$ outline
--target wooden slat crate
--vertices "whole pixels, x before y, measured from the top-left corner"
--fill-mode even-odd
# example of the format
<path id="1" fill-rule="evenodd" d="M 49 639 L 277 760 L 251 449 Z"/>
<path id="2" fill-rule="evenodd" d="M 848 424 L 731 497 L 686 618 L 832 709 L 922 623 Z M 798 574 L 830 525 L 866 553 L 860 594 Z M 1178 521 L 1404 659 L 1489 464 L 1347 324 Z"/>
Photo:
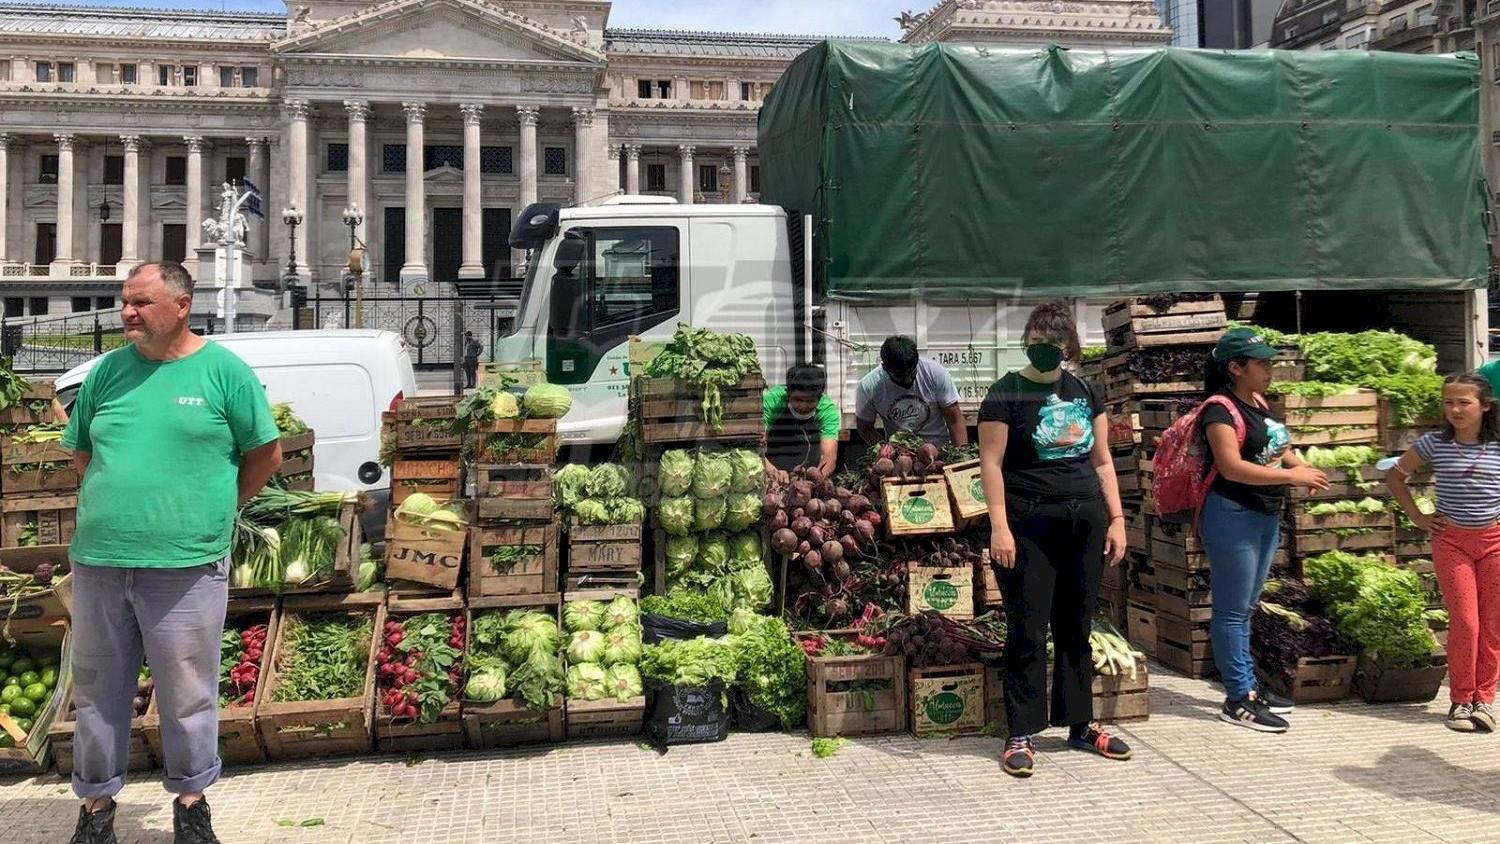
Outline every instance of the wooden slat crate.
<path id="1" fill-rule="evenodd" d="M 17 429 L 40 424 L 50 424 L 56 421 L 53 403 L 56 397 L 56 391 L 52 382 L 39 381 L 29 383 L 16 404 L 0 410 L 0 430 Z"/>
<path id="2" fill-rule="evenodd" d="M 976 459 L 945 465 L 943 473 L 946 481 L 954 512 L 962 519 L 972 519 L 987 516 L 988 506 L 980 476 L 980 461 Z"/>
<path id="3" fill-rule="evenodd" d="M 465 739 L 460 713 L 460 700 L 463 690 L 462 677 L 451 698 L 435 722 L 424 724 L 409 720 L 396 721 L 380 701 L 383 694 L 377 674 L 373 708 L 373 718 L 376 749 L 381 752 L 425 752 L 431 750 L 463 749 Z M 453 600 L 430 607 L 417 602 L 401 608 L 388 607 L 387 621 L 402 621 L 415 615 L 428 612 L 440 612 L 450 617 L 456 614 L 466 618 L 465 627 L 467 631 L 467 616 L 463 609 L 461 597 L 455 594 Z"/>
<path id="4" fill-rule="evenodd" d="M 230 586 L 230 599 L 244 599 L 278 594 L 293 595 L 350 592 L 354 588 L 364 538 L 357 504 L 351 503 L 342 508 L 338 520 L 345 534 L 337 549 L 332 571 L 324 580 L 303 585 L 289 585 L 277 590 Z"/>
<path id="5" fill-rule="evenodd" d="M 295 596 L 284 599 L 282 614 L 263 687 L 264 698 L 258 698 L 256 722 L 268 760 L 274 762 L 321 757 L 367 754 L 372 749 L 373 733 L 371 720 L 375 680 L 375 658 L 386 616 L 384 603 L 372 605 L 358 595 L 345 596 Z M 364 683 L 358 696 L 320 701 L 280 702 L 274 701 L 288 622 L 294 616 L 328 614 L 357 614 L 371 619 L 372 635 L 367 656 Z"/>
<path id="6" fill-rule="evenodd" d="M 1139 412 L 1121 411 L 1111 411 L 1108 415 L 1108 447 L 1113 450 L 1128 449 L 1140 444 L 1141 440 L 1141 421 Z"/>
<path id="7" fill-rule="evenodd" d="M 459 448 L 462 444 L 463 434 L 457 429 L 456 407 L 459 397 L 454 396 L 405 398 L 394 411 L 383 414 L 386 430 L 400 452 L 449 451 Z"/>
<path id="8" fill-rule="evenodd" d="M 1142 655 L 1138 654 L 1138 663 L 1135 675 L 1094 675 L 1092 682 L 1093 709 L 1095 720 L 1111 724 L 1147 721 L 1150 713 L 1149 690 L 1149 669 Z M 1004 673 L 1000 667 L 987 667 L 985 673 L 986 722 L 991 729 L 1003 728 L 1007 721 L 1004 706 Z M 1052 677 L 1050 663 L 1044 693 L 1050 695 Z"/>
<path id="9" fill-rule="evenodd" d="M 950 666 L 909 669 L 908 703 L 911 712 L 910 731 L 919 737 L 953 735 L 983 729 L 985 721 L 985 668 L 976 662 Z"/>
<path id="10" fill-rule="evenodd" d="M 1395 545 L 1394 515 L 1388 511 L 1379 514 L 1345 513 L 1322 516 L 1310 516 L 1302 512 L 1293 512 L 1291 543 L 1295 554 L 1301 558 L 1331 550 L 1360 551 L 1390 551 Z M 1359 534 L 1341 535 L 1337 531 L 1361 530 Z"/>
<path id="11" fill-rule="evenodd" d="M 571 520 L 568 529 L 568 571 L 570 576 L 589 573 L 618 573 L 640 571 L 643 559 L 642 552 L 644 529 L 641 523 L 621 525 L 583 525 Z"/>
<path id="12" fill-rule="evenodd" d="M 76 723 L 76 714 L 71 689 L 60 715 L 48 730 L 53 765 L 60 776 L 69 777 L 75 770 L 74 756 Z M 131 718 L 127 746 L 127 771 L 151 771 L 158 767 L 158 758 L 154 755 L 146 735 L 145 723 L 146 715 Z M 147 710 L 155 705 L 154 694 Z"/>
<path id="13" fill-rule="evenodd" d="M 56 749 L 52 744 L 57 724 L 67 718 L 72 691 L 72 647 L 67 618 L 52 617 L 17 621 L 13 619 L 3 624 L 5 645 L 24 648 L 34 655 L 57 653 L 57 677 L 51 692 L 30 716 L 32 723 L 25 731 L 16 721 L 19 716 L 8 715 L 0 720 L 0 734 L 9 737 L 8 747 L 0 747 L 0 775 L 9 780 L 18 775 L 42 774 L 51 766 Z M 71 724 L 66 731 L 67 738 L 71 741 Z"/>
<path id="14" fill-rule="evenodd" d="M 1172 345 L 1214 344 L 1222 335 L 1228 322 L 1222 300 L 1216 296 L 1207 300 L 1178 302 L 1159 310 L 1134 299 L 1113 303 L 1105 309 L 1101 322 L 1112 350 Z"/>
<path id="15" fill-rule="evenodd" d="M 1175 593 L 1208 595 L 1210 588 L 1210 577 L 1207 568 L 1189 570 L 1158 562 L 1154 567 L 1159 592 L 1163 587 Z M 1170 601 L 1166 607 L 1170 613 L 1172 608 Z"/>
<path id="16" fill-rule="evenodd" d="M 702 407 L 702 389 L 698 385 L 674 379 L 640 377 L 632 380 L 631 387 L 640 417 L 641 441 L 648 443 L 692 442 L 705 440 L 759 438 L 764 434 L 763 399 L 765 380 L 759 372 L 747 373 L 737 386 L 720 389 L 720 395 L 723 411 L 721 427 L 715 429 L 704 419 Z"/>
<path id="17" fill-rule="evenodd" d="M 439 501 L 447 501 L 460 496 L 461 463 L 457 450 L 445 454 L 435 453 L 414 457 L 397 456 L 392 466 L 391 504 L 399 506 L 413 493 L 424 493 Z"/>
<path id="18" fill-rule="evenodd" d="M 481 465 L 513 464 L 528 465 L 549 465 L 556 459 L 558 447 L 557 419 L 526 419 L 522 420 L 494 420 L 480 423 L 474 435 L 477 439 L 476 462 Z"/>
<path id="19" fill-rule="evenodd" d="M 585 599 L 576 596 L 597 593 L 605 596 L 604 601 L 620 596 L 635 598 L 641 597 L 641 572 L 598 573 L 586 572 L 587 573 L 565 575 L 563 585 L 565 601 Z"/>
<path id="20" fill-rule="evenodd" d="M 470 529 L 470 559 L 467 593 L 470 598 L 502 596 L 536 596 L 557 593 L 559 589 L 559 537 L 557 524 L 521 527 L 517 526 L 499 527 L 477 526 Z M 502 571 L 490 560 L 496 549 L 505 546 L 535 546 L 541 548 L 537 553 L 509 562 Z"/>
<path id="21" fill-rule="evenodd" d="M 568 739 L 583 739 L 631 736 L 641 733 L 645 717 L 646 699 L 643 695 L 624 702 L 613 699 L 595 701 L 567 700 L 566 705 L 566 734 Z"/>
<path id="22" fill-rule="evenodd" d="M 1294 486 L 1287 488 L 1288 498 L 1294 501 L 1320 501 L 1350 499 L 1357 500 L 1368 497 L 1384 500 L 1392 497 L 1385 482 L 1385 473 L 1371 465 L 1353 469 L 1334 469 L 1326 470 L 1330 486 L 1326 491 Z"/>
<path id="23" fill-rule="evenodd" d="M 1156 615 L 1156 652 L 1154 656 L 1158 661 L 1179 672 L 1195 679 L 1211 676 L 1216 673 L 1207 621 L 1192 621 L 1157 610 Z"/>
<path id="24" fill-rule="evenodd" d="M 1356 658 L 1351 655 L 1305 658 L 1299 659 L 1290 680 L 1279 673 L 1261 672 L 1257 666 L 1257 674 L 1272 690 L 1298 704 L 1339 701 L 1351 694 L 1356 665 Z"/>
<path id="25" fill-rule="evenodd" d="M 1281 396 L 1272 398 L 1271 405 L 1273 412 L 1284 419 L 1289 429 L 1293 447 L 1299 447 L 1375 443 L 1379 436 L 1377 395 L 1373 390 L 1357 389 L 1343 394 L 1323 397 Z"/>
<path id="26" fill-rule="evenodd" d="M 1169 584 L 1170 577 L 1163 579 L 1164 571 L 1172 571 L 1158 567 L 1156 571 L 1158 580 L 1156 594 L 1156 607 L 1158 612 L 1197 623 L 1207 623 L 1211 617 L 1211 594 L 1208 588 L 1181 589 Z"/>
<path id="27" fill-rule="evenodd" d="M 905 602 L 906 612 L 912 615 L 930 610 L 954 619 L 965 620 L 974 618 L 974 570 L 968 567 L 929 567 L 910 562 L 907 567 L 907 578 Z"/>
<path id="28" fill-rule="evenodd" d="M 280 440 L 283 461 L 277 472 L 277 477 L 285 480 L 287 489 L 295 491 L 312 491 L 314 487 L 313 477 L 315 462 L 314 451 L 315 431 L 308 431 L 300 434 L 282 436 Z"/>
<path id="29" fill-rule="evenodd" d="M 1379 438 L 1379 445 L 1383 450 L 1393 453 L 1403 452 L 1411 448 L 1419 437 L 1426 432 L 1441 429 L 1441 420 L 1420 419 L 1411 425 L 1403 424 L 1399 418 L 1392 403 L 1388 398 L 1382 396 L 1378 398 Z"/>
<path id="30" fill-rule="evenodd" d="M 21 547 L 25 544 L 40 545 L 64 545 L 70 542 L 76 526 L 77 495 L 71 494 L 20 498 L 6 497 L 0 500 L 0 545 L 7 547 Z"/>
<path id="31" fill-rule="evenodd" d="M 76 491 L 79 485 L 79 477 L 74 466 L 72 452 L 63 447 L 60 442 L 20 443 L 7 437 L 0 446 L 0 492 L 7 496 L 21 494 L 34 495 L 52 493 L 64 493 Z"/>
<path id="32" fill-rule="evenodd" d="M 1127 358 L 1129 353 L 1116 353 L 1106 358 L 1104 364 L 1105 399 L 1110 402 L 1133 398 L 1182 394 L 1202 394 L 1203 386 L 1201 375 L 1181 376 L 1176 380 L 1157 382 L 1143 381 L 1130 370 Z"/>
<path id="33" fill-rule="evenodd" d="M 542 743 L 557 743 L 566 739 L 564 698 L 558 694 L 555 704 L 545 713 L 533 712 L 517 700 L 505 699 L 486 705 L 464 701 L 462 705 L 463 728 L 468 747 L 472 749 L 490 749 Z"/>
<path id="34" fill-rule="evenodd" d="M 1400 702 L 1424 702 L 1433 700 L 1437 695 L 1447 672 L 1446 654 L 1436 653 L 1429 664 L 1412 668 L 1396 669 L 1386 666 L 1364 654 L 1359 655 L 1356 665 L 1354 679 L 1354 691 L 1368 703 Z"/>
<path id="35" fill-rule="evenodd" d="M 479 465 L 474 470 L 475 493 L 477 497 L 477 518 L 480 524 L 495 521 L 530 520 L 551 521 L 554 517 L 554 479 L 551 467 L 544 465 Z"/>
<path id="36" fill-rule="evenodd" d="M 387 519 L 385 573 L 388 578 L 404 580 L 450 590 L 457 587 L 469 541 L 469 532 L 465 529 L 441 529 L 417 525 L 391 514 Z"/>
<path id="37" fill-rule="evenodd" d="M 1299 348 L 1294 346 L 1281 346 L 1281 356 L 1272 360 L 1273 382 L 1296 382 L 1306 380 L 1306 358 Z"/>
<path id="38" fill-rule="evenodd" d="M 1127 606 L 1126 628 L 1128 641 L 1137 649 L 1149 655 L 1155 655 L 1157 640 L 1156 615 L 1155 609 L 1130 601 Z"/>

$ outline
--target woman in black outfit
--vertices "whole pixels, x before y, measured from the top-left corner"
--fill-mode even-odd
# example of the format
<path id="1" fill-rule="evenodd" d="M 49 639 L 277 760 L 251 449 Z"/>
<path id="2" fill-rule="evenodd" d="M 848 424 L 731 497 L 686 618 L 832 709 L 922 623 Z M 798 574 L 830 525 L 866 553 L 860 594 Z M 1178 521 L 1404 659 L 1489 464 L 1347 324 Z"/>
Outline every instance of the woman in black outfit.
<path id="1" fill-rule="evenodd" d="M 1108 426 L 1101 400 L 1085 382 L 1061 368 L 1065 359 L 1076 359 L 1081 349 L 1070 305 L 1056 300 L 1042 304 L 1030 314 L 1024 333 L 1029 366 L 1000 378 L 991 388 L 979 411 L 981 475 L 991 522 L 991 548 L 1007 614 L 1008 632 L 1003 659 L 1004 695 L 1009 731 L 1002 761 L 1003 770 L 1016 777 L 1030 777 L 1035 763 L 1031 737 L 1048 726 L 1046 643 L 1050 625 L 1055 649 L 1049 723 L 1069 727 L 1069 745 L 1117 760 L 1130 759 L 1131 751 L 1124 741 L 1106 734 L 1093 719 L 1091 630 L 1103 564 L 1117 565 L 1124 556 L 1126 543 L 1123 511 L 1107 441 Z"/>

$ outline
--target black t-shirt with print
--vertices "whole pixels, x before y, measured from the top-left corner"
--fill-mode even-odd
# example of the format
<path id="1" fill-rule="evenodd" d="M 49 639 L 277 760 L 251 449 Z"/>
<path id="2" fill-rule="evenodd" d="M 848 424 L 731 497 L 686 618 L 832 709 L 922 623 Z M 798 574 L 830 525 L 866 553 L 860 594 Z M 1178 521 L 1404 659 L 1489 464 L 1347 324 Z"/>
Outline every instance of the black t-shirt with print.
<path id="1" fill-rule="evenodd" d="M 1290 444 L 1290 435 L 1285 425 L 1264 409 L 1247 403 L 1231 393 L 1225 392 L 1238 408 L 1246 426 L 1246 438 L 1239 452 L 1243 460 L 1264 466 L 1279 466 Z M 1252 485 L 1231 481 L 1219 475 L 1211 486 L 1213 491 L 1246 508 L 1272 514 L 1280 512 L 1284 502 L 1286 487 L 1281 485 L 1272 486 Z M 1220 423 L 1233 429 L 1234 423 L 1230 410 L 1217 403 L 1205 408 L 1200 417 L 1205 437 L 1209 424 Z"/>
<path id="2" fill-rule="evenodd" d="M 1013 371 L 992 385 L 979 410 L 978 422 L 1003 422 L 1010 426 L 1002 468 L 1007 495 L 1046 500 L 1096 498 L 1102 494 L 1099 479 L 1090 457 L 1094 443 L 1093 421 L 1104 412 L 1103 404 L 1090 387 L 1077 377 L 1065 372 L 1056 384 L 1038 384 Z"/>

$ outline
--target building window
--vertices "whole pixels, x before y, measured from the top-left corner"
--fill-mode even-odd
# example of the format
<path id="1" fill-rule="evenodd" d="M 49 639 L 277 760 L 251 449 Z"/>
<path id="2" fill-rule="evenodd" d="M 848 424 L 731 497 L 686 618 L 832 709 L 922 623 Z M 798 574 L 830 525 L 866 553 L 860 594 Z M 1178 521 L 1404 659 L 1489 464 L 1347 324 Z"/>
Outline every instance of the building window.
<path id="1" fill-rule="evenodd" d="M 508 146 L 486 146 L 481 148 L 481 174 L 491 174 L 508 175 L 513 173 L 513 149 Z"/>
<path id="2" fill-rule="evenodd" d="M 40 82 L 52 82 L 54 78 L 53 65 L 49 62 L 35 62 L 35 81 Z"/>
<path id="3" fill-rule="evenodd" d="M 459 170 L 463 169 L 463 148 L 459 145 L 427 145 L 424 149 L 424 171 L 431 171 L 444 166 L 448 166 Z"/>
<path id="4" fill-rule="evenodd" d="M 1323 42 L 1320 46 L 1321 50 L 1328 51 L 1334 51 L 1338 49 L 1337 39 L 1335 39 Z"/>
<path id="5" fill-rule="evenodd" d="M 740 100 L 745 101 L 749 101 L 753 100 L 753 88 L 752 83 L 746 82 L 740 82 Z"/>
<path id="6" fill-rule="evenodd" d="M 1333 22 L 1338 18 L 1339 12 L 1337 9 L 1324 11 L 1322 18 L 1322 24 L 1327 24 Z"/>
<path id="7" fill-rule="evenodd" d="M 70 298 L 71 312 L 75 313 L 86 312 L 91 309 L 91 299 L 87 296 L 74 296 Z"/>
<path id="8" fill-rule="evenodd" d="M 123 255 L 123 225 L 119 223 L 101 223 L 100 240 L 100 263 L 113 266 L 119 263 Z"/>
<path id="9" fill-rule="evenodd" d="M 244 182 L 247 174 L 247 158 L 239 156 L 230 156 L 225 158 L 225 170 L 224 181 L 234 185 Z"/>
<path id="10" fill-rule="evenodd" d="M 749 168 L 749 192 L 757 194 L 760 192 L 760 169 L 758 165 L 751 165 Z"/>
<path id="11" fill-rule="evenodd" d="M 58 82 L 71 83 L 75 81 L 75 64 L 71 62 L 65 62 L 57 64 L 58 78 Z"/>
<path id="12" fill-rule="evenodd" d="M 198 67 L 191 65 L 184 65 L 182 68 L 182 82 L 185 87 L 195 87 L 198 83 Z"/>
<path id="13" fill-rule="evenodd" d="M 258 67 L 252 66 L 246 66 L 240 68 L 241 87 L 252 88 L 259 87 L 258 80 Z"/>
<path id="14" fill-rule="evenodd" d="M 565 147 L 546 147 L 544 151 L 544 175 L 555 176 L 568 176 L 568 162 L 567 151 Z"/>
<path id="15" fill-rule="evenodd" d="M 183 262 L 187 259 L 186 234 L 186 224 L 162 224 L 162 259 L 172 261 Z"/>
<path id="16" fill-rule="evenodd" d="M 382 171 L 386 173 L 406 173 L 406 144 L 385 144 L 382 150 Z"/>
<path id="17" fill-rule="evenodd" d="M 664 99 L 668 99 L 672 98 L 672 84 L 671 80 L 658 80 L 656 83 L 658 94 L 658 98 Z"/>
<path id="18" fill-rule="evenodd" d="M 220 83 L 220 87 L 225 88 L 229 88 L 236 87 L 236 67 L 220 66 L 219 69 Z"/>
<path id="19" fill-rule="evenodd" d="M 1427 4 L 1415 9 L 1416 23 L 1417 27 L 1428 25 L 1435 24 L 1436 18 L 1433 12 L 1434 7 L 1433 4 Z"/>
<path id="20" fill-rule="evenodd" d="M 39 169 L 38 182 L 45 184 L 56 184 L 58 178 L 59 158 L 58 154 L 42 154 L 39 158 Z"/>
<path id="21" fill-rule="evenodd" d="M 719 189 L 718 170 L 717 165 L 707 164 L 698 165 L 698 191 L 702 193 L 717 193 Z"/>
<path id="22" fill-rule="evenodd" d="M 666 164 L 646 164 L 646 190 L 649 191 L 661 192 L 666 191 Z"/>
<path id="23" fill-rule="evenodd" d="M 104 160 L 103 180 L 105 185 L 124 185 L 124 157 L 120 155 L 105 155 Z"/>
<path id="24" fill-rule="evenodd" d="M 133 63 L 119 65 L 119 83 L 126 85 L 136 85 L 138 80 L 137 73 L 137 65 Z"/>
<path id="25" fill-rule="evenodd" d="M 1296 25 L 1285 27 L 1283 39 L 1286 40 L 1290 40 L 1297 34 L 1298 28 Z"/>
<path id="26" fill-rule="evenodd" d="M 41 297 L 31 297 L 28 299 L 29 307 L 29 314 L 33 316 L 44 316 L 49 314 L 49 301 L 48 297 L 43 296 Z"/>
<path id="27" fill-rule="evenodd" d="M 6 297 L 4 300 L 4 317 L 8 318 L 24 316 L 25 306 L 25 302 L 24 297 Z"/>
<path id="28" fill-rule="evenodd" d="M 347 143 L 329 143 L 326 149 L 326 171 L 331 172 L 347 172 L 349 159 Z"/>
<path id="29" fill-rule="evenodd" d="M 37 223 L 36 228 L 36 239 L 33 263 L 40 265 L 50 264 L 56 258 L 56 223 Z"/>
<path id="30" fill-rule="evenodd" d="M 113 297 L 95 297 L 95 308 L 99 310 L 108 310 L 116 307 L 116 299 Z"/>
<path id="31" fill-rule="evenodd" d="M 1344 39 L 1344 47 L 1347 49 L 1362 49 L 1371 39 L 1371 30 L 1367 29 L 1351 34 Z"/>
<path id="32" fill-rule="evenodd" d="M 187 160 L 184 156 L 166 156 L 165 161 L 165 184 L 171 186 L 185 186 L 186 182 Z"/>
<path id="33" fill-rule="evenodd" d="M 653 84 L 651 80 L 642 79 L 637 81 L 637 99 L 651 99 L 653 91 Z"/>
<path id="34" fill-rule="evenodd" d="M 258 87 L 258 68 L 253 66 L 219 66 L 220 87 L 227 88 L 243 87 L 247 88 Z"/>
<path id="35" fill-rule="evenodd" d="M 175 66 L 167 64 L 162 64 L 157 66 L 158 76 L 158 85 L 162 87 L 167 87 L 172 85 L 175 77 Z"/>

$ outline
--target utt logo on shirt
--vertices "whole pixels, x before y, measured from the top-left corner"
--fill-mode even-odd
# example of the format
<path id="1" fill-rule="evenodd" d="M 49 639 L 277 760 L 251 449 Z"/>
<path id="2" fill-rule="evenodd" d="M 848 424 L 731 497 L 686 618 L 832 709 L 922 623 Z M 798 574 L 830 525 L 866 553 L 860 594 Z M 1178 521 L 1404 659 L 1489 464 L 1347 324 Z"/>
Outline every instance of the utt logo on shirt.
<path id="1" fill-rule="evenodd" d="M 184 396 L 178 398 L 178 404 L 182 406 L 206 406 L 206 400 L 201 397 L 196 397 Z"/>

